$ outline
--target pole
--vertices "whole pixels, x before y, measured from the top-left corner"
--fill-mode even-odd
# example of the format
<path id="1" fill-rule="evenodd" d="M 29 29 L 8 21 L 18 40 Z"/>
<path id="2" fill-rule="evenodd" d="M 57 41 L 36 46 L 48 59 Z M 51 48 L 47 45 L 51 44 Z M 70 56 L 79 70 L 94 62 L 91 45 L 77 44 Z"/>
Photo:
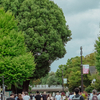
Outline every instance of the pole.
<path id="1" fill-rule="evenodd" d="M 3 100 L 4 100 L 4 94 L 5 90 L 4 87 L 5 89 L 4 84 L 4 76 L 2 76 L 3 85 L 2 83 L 3 87 L 3 92 L 2 90 L 3 96 Z"/>
<path id="2" fill-rule="evenodd" d="M 81 53 L 80 51 L 81 57 L 81 92 L 83 92 L 83 71 L 82 58 L 82 46 L 80 47 Z"/>
<path id="3" fill-rule="evenodd" d="M 3 81 L 2 88 L 1 99 L 2 100 L 4 100 L 4 96 L 5 96 L 4 92 L 5 92 L 4 80 L 4 76 L 0 77 L 1 79 L 2 77 L 2 83 Z"/>
<path id="4" fill-rule="evenodd" d="M 64 89 L 63 78 L 63 68 L 62 70 L 62 90 L 64 93 Z"/>

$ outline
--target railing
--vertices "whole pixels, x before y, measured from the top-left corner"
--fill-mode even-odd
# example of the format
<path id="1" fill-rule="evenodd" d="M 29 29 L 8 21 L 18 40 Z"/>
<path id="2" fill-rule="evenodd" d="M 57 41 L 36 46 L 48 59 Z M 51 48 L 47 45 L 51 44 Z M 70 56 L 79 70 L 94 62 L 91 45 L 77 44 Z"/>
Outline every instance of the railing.
<path id="1" fill-rule="evenodd" d="M 62 88 L 62 85 L 53 85 L 49 87 L 48 85 L 35 85 L 34 87 L 30 86 L 32 89 L 41 88 L 41 89 L 44 88 Z"/>

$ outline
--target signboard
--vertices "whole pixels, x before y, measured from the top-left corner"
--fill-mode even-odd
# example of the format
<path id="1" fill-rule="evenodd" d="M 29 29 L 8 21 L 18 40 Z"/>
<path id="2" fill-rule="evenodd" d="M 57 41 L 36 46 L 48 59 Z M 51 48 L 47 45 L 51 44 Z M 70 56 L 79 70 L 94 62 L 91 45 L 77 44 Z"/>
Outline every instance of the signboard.
<path id="1" fill-rule="evenodd" d="M 63 80 L 64 84 L 67 84 L 67 78 L 64 78 Z"/>
<path id="2" fill-rule="evenodd" d="M 89 72 L 89 65 L 83 65 L 83 74 L 88 74 Z"/>

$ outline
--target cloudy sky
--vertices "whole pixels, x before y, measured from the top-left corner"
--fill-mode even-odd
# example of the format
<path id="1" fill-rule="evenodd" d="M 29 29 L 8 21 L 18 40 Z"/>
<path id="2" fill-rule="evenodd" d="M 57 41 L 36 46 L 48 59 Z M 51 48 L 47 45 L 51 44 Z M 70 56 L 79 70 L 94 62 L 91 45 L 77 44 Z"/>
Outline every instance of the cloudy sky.
<path id="1" fill-rule="evenodd" d="M 100 28 L 99 29 L 100 17 L 100 0 L 52 0 L 61 8 L 62 8 L 63 11 L 67 22 L 67 25 L 69 25 L 69 28 L 72 32 L 72 40 L 67 43 L 66 47 L 65 47 L 67 52 L 65 56 L 64 57 L 64 58 L 58 60 L 52 63 L 51 67 L 51 71 L 55 71 L 54 72 L 58 69 L 58 66 L 62 64 L 66 64 L 67 60 L 71 58 L 76 56 L 80 56 L 80 46 L 84 47 L 83 48 L 83 56 L 87 56 L 86 55 L 91 53 L 94 52 L 94 47 L 95 41 L 97 38 L 99 34 Z"/>

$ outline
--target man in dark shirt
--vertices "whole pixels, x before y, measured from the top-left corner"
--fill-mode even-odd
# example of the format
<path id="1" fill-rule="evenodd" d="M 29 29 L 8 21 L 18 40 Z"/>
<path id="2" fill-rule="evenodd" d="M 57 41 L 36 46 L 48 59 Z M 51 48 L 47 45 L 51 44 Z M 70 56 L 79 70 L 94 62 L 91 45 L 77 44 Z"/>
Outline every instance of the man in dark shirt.
<path id="1" fill-rule="evenodd" d="M 14 95 L 15 94 L 11 93 L 9 98 L 5 99 L 8 100 L 16 100 L 14 99 Z"/>
<path id="2" fill-rule="evenodd" d="M 44 93 L 42 96 L 43 100 L 47 100 L 47 95 L 45 90 Z"/>
<path id="3" fill-rule="evenodd" d="M 74 90 L 76 95 L 72 97 L 72 100 L 84 100 L 83 96 L 79 95 L 79 88 L 75 88 L 75 90 Z"/>
<path id="4" fill-rule="evenodd" d="M 42 100 L 41 98 L 41 94 L 40 96 L 39 91 L 37 91 L 35 98 L 35 100 Z"/>
<path id="5" fill-rule="evenodd" d="M 30 94 L 30 100 L 33 100 L 33 94 Z"/>

